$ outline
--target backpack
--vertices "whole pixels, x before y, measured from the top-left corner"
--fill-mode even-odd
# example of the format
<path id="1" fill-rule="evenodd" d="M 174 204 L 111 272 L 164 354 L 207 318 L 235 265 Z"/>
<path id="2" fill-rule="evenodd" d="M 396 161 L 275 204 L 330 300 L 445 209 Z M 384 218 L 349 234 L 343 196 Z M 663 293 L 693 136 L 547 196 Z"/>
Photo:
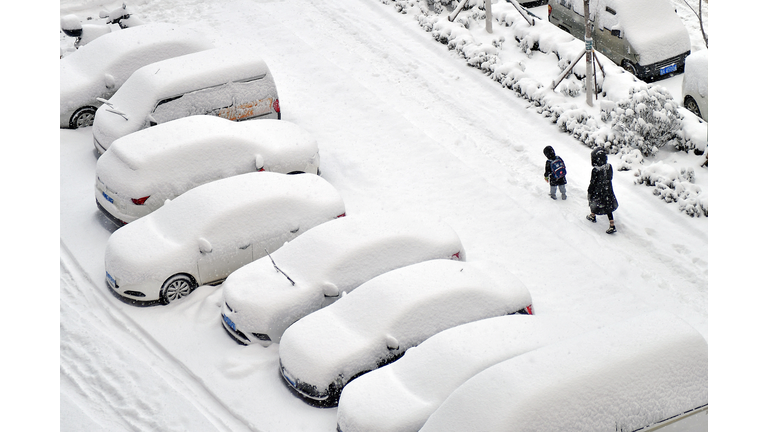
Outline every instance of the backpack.
<path id="1" fill-rule="evenodd" d="M 563 160 L 557 155 L 554 160 L 551 161 L 551 171 L 550 180 L 560 180 L 566 176 L 566 168 Z"/>

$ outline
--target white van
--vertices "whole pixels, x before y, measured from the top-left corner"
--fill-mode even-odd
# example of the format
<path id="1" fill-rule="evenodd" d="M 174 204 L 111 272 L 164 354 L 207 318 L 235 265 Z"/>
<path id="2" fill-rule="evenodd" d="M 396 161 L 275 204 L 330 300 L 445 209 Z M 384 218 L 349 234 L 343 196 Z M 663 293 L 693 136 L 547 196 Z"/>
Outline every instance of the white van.
<path id="1" fill-rule="evenodd" d="M 642 80 L 648 81 L 684 71 L 686 57 L 690 54 L 691 44 L 688 32 L 668 0 L 590 0 L 589 9 L 594 49 Z M 548 18 L 550 22 L 579 39 L 584 40 L 585 32 L 583 0 L 548 0 Z"/>
<path id="2" fill-rule="evenodd" d="M 271 73 L 263 59 L 247 48 L 215 48 L 150 64 L 135 71 L 117 92 L 97 110 L 93 125 L 94 146 L 99 153 L 103 153 L 115 139 L 154 125 L 193 115 L 214 115 L 236 121 L 260 118 L 281 119 L 277 89 Z"/>

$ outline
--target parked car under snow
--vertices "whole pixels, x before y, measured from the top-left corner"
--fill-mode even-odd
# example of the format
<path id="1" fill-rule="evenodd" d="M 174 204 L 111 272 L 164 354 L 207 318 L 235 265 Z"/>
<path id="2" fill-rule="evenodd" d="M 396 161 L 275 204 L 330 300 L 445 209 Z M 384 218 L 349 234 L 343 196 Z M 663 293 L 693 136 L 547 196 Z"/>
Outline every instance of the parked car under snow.
<path id="1" fill-rule="evenodd" d="M 118 91 L 96 111 L 93 128 L 94 146 L 99 153 L 103 153 L 116 139 L 149 127 L 184 117 L 195 115 L 213 115 L 236 121 L 256 119 L 281 119 L 277 88 L 267 63 L 247 45 L 219 47 L 153 63 L 136 70 Z"/>
<path id="2" fill-rule="evenodd" d="M 533 314 L 531 297 L 526 287 L 501 265 L 487 262 L 462 262 L 450 260 L 431 260 L 394 270 L 372 279 L 331 305 L 306 316 L 288 328 L 284 334 L 279 347 L 280 370 L 287 383 L 301 396 L 323 406 L 335 406 L 345 385 L 356 377 L 396 360 L 409 348 L 448 328 L 487 318 L 517 313 Z"/>
<path id="3" fill-rule="evenodd" d="M 259 343 L 265 346 L 280 342 L 284 330 L 301 318 L 336 301 L 344 293 L 349 293 L 368 280 L 391 270 L 431 259 L 452 259 L 464 261 L 465 253 L 459 237 L 451 227 L 437 220 L 402 216 L 394 214 L 348 216 L 313 228 L 273 254 L 243 267 L 231 275 L 224 284 L 221 311 L 222 323 L 230 335 L 242 344 Z"/>
<path id="4" fill-rule="evenodd" d="M 429 338 L 419 345 L 408 350 L 398 361 L 372 371 L 348 383 L 344 388 L 339 401 L 337 415 L 337 432 L 417 432 L 430 416 L 455 389 L 476 374 L 493 365 L 552 343 L 563 341 L 597 327 L 597 323 L 591 319 L 578 320 L 556 316 L 539 316 L 509 315 L 481 320 L 447 329 Z"/>
<path id="5" fill-rule="evenodd" d="M 708 121 L 708 50 L 704 49 L 693 53 L 686 60 L 685 73 L 682 84 L 683 100 L 684 107 L 706 121 Z"/>
<path id="6" fill-rule="evenodd" d="M 60 128 L 75 128 L 91 126 L 96 112 L 102 103 L 98 98 L 109 99 L 137 69 L 151 63 L 212 48 L 211 44 L 206 41 L 195 31 L 170 24 L 160 23 L 150 23 L 143 25 L 108 33 L 100 37 L 60 60 Z"/>
<path id="7" fill-rule="evenodd" d="M 190 116 L 133 133 L 118 139 L 97 161 L 96 168 L 95 197 L 98 208 L 117 225 L 122 226 L 156 210 L 168 199 L 172 199 L 199 185 L 230 176 L 259 171 L 296 174 L 301 173 L 318 174 L 319 158 L 317 142 L 309 133 L 294 123 L 276 120 L 265 120 L 257 122 L 234 122 L 214 116 Z"/>
<path id="8" fill-rule="evenodd" d="M 318 175 L 289 175 L 274 173 L 248 173 L 219 180 L 199 186 L 170 201 L 154 212 L 119 229 L 111 235 L 107 243 L 105 255 L 106 282 L 112 290 L 127 299 L 141 302 L 156 301 L 166 304 L 186 296 L 199 285 L 216 283 L 224 279 L 234 270 L 277 249 L 287 242 L 315 226 L 344 215 L 344 204 L 336 189 Z"/>
<path id="9" fill-rule="evenodd" d="M 496 432 L 511 430 L 552 431 L 578 430 L 585 431 L 638 431 L 671 423 L 689 414 L 708 409 L 708 343 L 693 327 L 668 312 L 654 312 L 630 319 L 525 353 L 492 366 L 476 375 L 457 388 L 429 418 L 420 431 L 426 432 L 477 431 Z"/>

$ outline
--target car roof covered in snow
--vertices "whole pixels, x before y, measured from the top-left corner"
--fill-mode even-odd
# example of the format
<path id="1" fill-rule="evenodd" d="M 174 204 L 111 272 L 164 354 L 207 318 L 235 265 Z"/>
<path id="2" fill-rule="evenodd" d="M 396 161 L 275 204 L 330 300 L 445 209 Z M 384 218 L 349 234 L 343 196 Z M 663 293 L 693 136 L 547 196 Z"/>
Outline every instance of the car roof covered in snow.
<path id="1" fill-rule="evenodd" d="M 702 49 L 691 54 L 686 58 L 682 89 L 683 94 L 693 94 L 697 93 L 705 97 L 708 95 L 708 49 Z"/>
<path id="2" fill-rule="evenodd" d="M 271 164 L 279 167 L 282 160 L 293 160 L 316 154 L 318 150 L 317 141 L 300 126 L 285 120 L 262 119 L 257 121 L 237 122 L 214 116 L 197 115 L 185 117 L 138 131 L 117 139 L 97 161 L 96 174 L 108 186 L 128 196 L 143 196 L 161 187 L 182 191 L 184 185 L 212 170 L 224 170 L 218 178 L 258 169 L 257 165 Z"/>
<path id="3" fill-rule="evenodd" d="M 394 269 L 426 260 L 455 257 L 464 260 L 464 251 L 459 236 L 448 224 L 426 216 L 402 215 L 394 213 L 377 213 L 362 215 L 349 215 L 312 228 L 272 254 L 273 261 L 296 283 L 295 287 L 285 277 L 276 274 L 269 257 L 262 258 L 233 272 L 224 284 L 224 299 L 237 310 L 241 319 L 252 314 L 254 321 L 273 327 L 277 324 L 269 319 L 279 320 L 286 327 L 297 319 L 319 308 L 325 293 L 330 290 L 331 294 L 351 291 L 372 278 Z"/>
<path id="4" fill-rule="evenodd" d="M 561 342 L 545 346 L 494 365 L 476 375 L 454 391 L 430 417 L 421 430 L 425 432 L 481 430 L 488 432 L 515 430 L 636 430 L 708 404 L 708 345 L 702 336 L 691 326 L 668 312 L 653 312 L 598 329 Z"/>
<path id="5" fill-rule="evenodd" d="M 79 107 L 84 96 L 88 96 L 87 100 L 105 92 L 105 73 L 109 73 L 114 80 L 115 87 L 119 87 L 130 77 L 133 72 L 148 64 L 174 57 L 210 49 L 214 46 L 208 42 L 193 30 L 166 23 L 148 23 L 143 25 L 119 30 L 102 35 L 60 60 L 60 85 L 62 106 L 71 105 Z"/>
<path id="6" fill-rule="evenodd" d="M 129 116 L 149 112 L 158 100 L 181 95 L 190 91 L 207 88 L 231 82 L 245 81 L 256 78 L 271 76 L 268 66 L 258 53 L 247 46 L 229 46 L 210 49 L 164 60 L 147 65 L 135 71 L 122 87 L 110 100 L 117 109 L 126 112 Z"/>
<path id="7" fill-rule="evenodd" d="M 349 378 L 361 372 L 375 369 L 381 360 L 422 342 L 432 335 L 451 327 L 482 319 L 514 313 L 531 304 L 531 296 L 526 287 L 502 265 L 485 261 L 465 262 L 450 260 L 432 260 L 394 270 L 372 279 L 329 306 L 304 317 L 287 329 L 281 341 L 279 353 L 282 365 L 292 376 L 319 389 L 327 387 L 339 375 Z"/>
<path id="8" fill-rule="evenodd" d="M 343 432 L 373 432 L 419 430 L 427 419 L 454 390 L 477 373 L 497 363 L 555 342 L 559 342 L 597 327 L 595 320 L 578 320 L 557 316 L 531 316 L 518 314 L 491 318 L 465 324 L 445 330 L 429 338 L 419 345 L 410 349 L 398 361 L 361 376 L 348 384 L 343 391 L 338 405 L 337 422 Z"/>

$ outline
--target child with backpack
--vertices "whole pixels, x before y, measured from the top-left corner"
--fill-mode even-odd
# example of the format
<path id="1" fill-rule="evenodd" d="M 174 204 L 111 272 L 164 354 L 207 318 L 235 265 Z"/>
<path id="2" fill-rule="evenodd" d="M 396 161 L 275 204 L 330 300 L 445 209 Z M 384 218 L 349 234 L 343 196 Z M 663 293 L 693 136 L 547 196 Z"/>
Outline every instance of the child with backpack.
<path id="1" fill-rule="evenodd" d="M 544 177 L 550 186 L 550 197 L 554 200 L 556 200 L 556 194 L 558 187 L 560 191 L 562 200 L 566 200 L 566 170 L 564 162 L 561 157 L 557 156 L 552 146 L 548 146 L 543 149 L 544 154 L 547 158 L 545 165 Z"/>

